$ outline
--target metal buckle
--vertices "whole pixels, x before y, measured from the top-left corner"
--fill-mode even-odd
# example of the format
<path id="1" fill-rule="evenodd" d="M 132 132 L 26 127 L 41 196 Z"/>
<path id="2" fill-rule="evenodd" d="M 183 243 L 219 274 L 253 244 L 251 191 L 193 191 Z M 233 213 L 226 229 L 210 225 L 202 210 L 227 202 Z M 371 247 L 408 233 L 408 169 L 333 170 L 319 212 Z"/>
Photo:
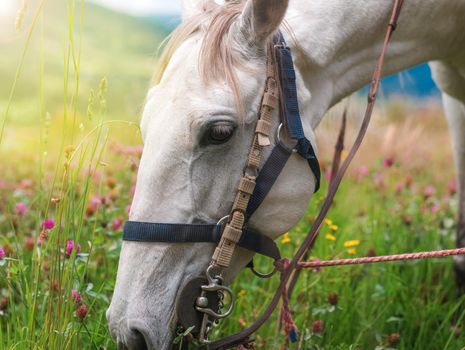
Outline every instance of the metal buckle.
<path id="1" fill-rule="evenodd" d="M 289 49 L 289 47 L 286 42 L 279 42 L 281 43 L 274 44 L 274 48 L 278 48 Z"/>
<path id="2" fill-rule="evenodd" d="M 251 177 L 258 177 L 259 171 L 259 169 L 257 168 L 246 167 L 244 170 L 244 175 L 247 175 Z"/>

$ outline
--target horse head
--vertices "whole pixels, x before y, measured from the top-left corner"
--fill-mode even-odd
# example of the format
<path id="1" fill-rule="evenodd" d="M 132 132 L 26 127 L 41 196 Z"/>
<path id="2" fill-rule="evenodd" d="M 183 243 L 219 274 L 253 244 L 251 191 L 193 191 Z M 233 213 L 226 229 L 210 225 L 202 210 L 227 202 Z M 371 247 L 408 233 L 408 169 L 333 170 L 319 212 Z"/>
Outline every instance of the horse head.
<path id="1" fill-rule="evenodd" d="M 253 138 L 266 77 L 267 48 L 271 37 L 281 25 L 287 9 L 288 1 L 276 0 L 249 0 L 244 3 L 231 1 L 221 6 L 213 1 L 184 1 L 181 25 L 173 33 L 160 60 L 160 68 L 155 77 L 155 85 L 150 89 L 141 121 L 141 128 L 144 144 L 130 216 L 131 221 L 175 223 L 215 223 L 230 212 Z M 125 241 L 122 246 L 114 295 L 107 314 L 111 333 L 121 349 L 168 349 L 172 341 L 177 321 L 175 309 L 180 289 L 193 277 L 204 274 L 216 245 L 210 243 L 162 243 Z M 248 224 L 252 229 L 274 239 L 290 229 L 303 215 L 315 186 L 315 179 L 308 167 L 307 161 L 293 153 L 275 184 Z M 253 253 L 241 248 L 235 251 L 230 267 L 225 271 L 224 278 L 227 284 L 251 260 Z M 273 131 L 270 138 L 275 144 L 279 119 L 276 111 L 272 116 Z M 304 121 L 305 134 L 312 140 L 313 134 L 309 121 Z M 303 84 L 298 75 L 298 86 Z M 265 151 L 264 160 L 271 152 Z"/>

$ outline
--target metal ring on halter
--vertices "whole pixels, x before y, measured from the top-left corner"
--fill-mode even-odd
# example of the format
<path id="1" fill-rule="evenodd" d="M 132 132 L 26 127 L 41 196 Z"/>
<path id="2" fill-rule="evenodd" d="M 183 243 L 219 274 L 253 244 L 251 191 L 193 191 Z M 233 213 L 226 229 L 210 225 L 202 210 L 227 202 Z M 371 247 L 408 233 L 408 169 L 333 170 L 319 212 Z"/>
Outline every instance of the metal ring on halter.
<path id="1" fill-rule="evenodd" d="M 294 147 L 289 147 L 282 142 L 281 136 L 281 132 L 284 125 L 282 124 L 284 123 L 280 123 L 277 129 L 276 140 L 277 138 L 277 143 L 278 143 L 285 147 L 289 149 L 292 149 L 292 152 L 297 152 L 297 149 Z"/>
<path id="2" fill-rule="evenodd" d="M 215 225 L 221 225 L 229 219 L 229 215 L 227 215 L 218 220 L 217 224 Z"/>
<path id="3" fill-rule="evenodd" d="M 281 143 L 281 136 L 280 138 L 282 127 L 283 127 L 283 123 L 280 123 L 277 129 L 277 135 L 276 135 L 278 143 Z"/>
<path id="4" fill-rule="evenodd" d="M 271 272 L 267 273 L 262 273 L 258 271 L 252 266 L 250 269 L 256 276 L 260 278 L 265 279 L 272 277 L 277 271 L 277 269 L 275 266 L 274 268 Z"/>

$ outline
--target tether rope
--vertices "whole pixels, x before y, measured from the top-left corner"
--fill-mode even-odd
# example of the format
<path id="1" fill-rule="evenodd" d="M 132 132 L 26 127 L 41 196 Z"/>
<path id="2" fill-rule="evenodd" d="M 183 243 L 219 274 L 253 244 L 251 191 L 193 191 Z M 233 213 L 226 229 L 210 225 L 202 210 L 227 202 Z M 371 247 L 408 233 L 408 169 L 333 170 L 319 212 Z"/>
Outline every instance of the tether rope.
<path id="1" fill-rule="evenodd" d="M 345 265 L 366 264 L 382 262 L 401 261 L 448 257 L 448 256 L 465 255 L 465 248 L 457 248 L 455 249 L 451 249 L 445 250 L 411 253 L 389 255 L 369 257 L 327 260 L 316 260 L 301 262 L 298 263 L 298 268 L 314 268 Z"/>

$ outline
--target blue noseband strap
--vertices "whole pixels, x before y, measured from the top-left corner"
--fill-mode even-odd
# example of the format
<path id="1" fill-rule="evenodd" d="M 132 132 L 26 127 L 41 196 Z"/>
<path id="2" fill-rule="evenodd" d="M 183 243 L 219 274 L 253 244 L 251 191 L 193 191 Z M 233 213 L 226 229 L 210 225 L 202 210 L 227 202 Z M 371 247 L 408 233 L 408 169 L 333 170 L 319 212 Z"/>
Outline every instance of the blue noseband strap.
<path id="1" fill-rule="evenodd" d="M 204 242 L 219 243 L 223 229 L 223 225 L 209 224 L 177 224 L 138 222 L 133 221 L 127 221 L 124 226 L 123 240 L 130 241 L 149 242 L 184 243 Z M 238 244 L 241 247 L 274 259 L 280 259 L 280 253 L 278 247 L 272 239 L 248 229 L 244 229 Z"/>

